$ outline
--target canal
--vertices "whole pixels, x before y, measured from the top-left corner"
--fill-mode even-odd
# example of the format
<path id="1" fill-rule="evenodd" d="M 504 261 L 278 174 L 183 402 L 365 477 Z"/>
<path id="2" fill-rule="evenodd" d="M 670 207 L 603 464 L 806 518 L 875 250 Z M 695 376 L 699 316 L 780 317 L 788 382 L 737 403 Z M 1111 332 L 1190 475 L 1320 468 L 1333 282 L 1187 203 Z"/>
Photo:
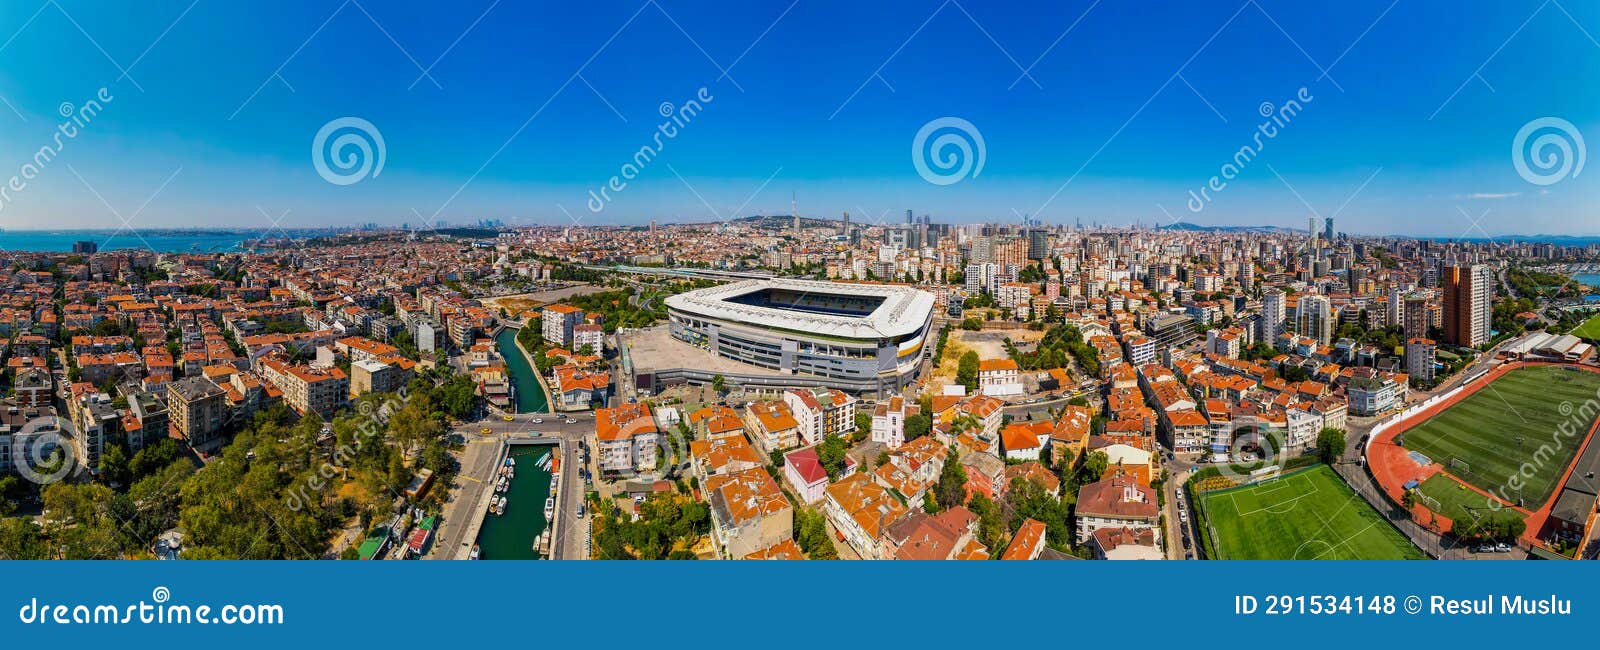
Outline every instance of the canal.
<path id="1" fill-rule="evenodd" d="M 516 409 L 518 413 L 540 413 L 548 411 L 548 405 L 543 391 L 535 374 L 535 370 L 516 344 L 516 337 L 519 329 L 503 328 L 496 338 L 497 349 L 505 361 L 512 380 Z"/>
<path id="2" fill-rule="evenodd" d="M 548 465 L 540 467 L 540 460 L 548 455 L 547 463 L 560 456 L 555 445 L 511 445 L 508 457 L 516 464 L 515 476 L 506 492 L 507 508 L 504 515 L 480 513 L 474 516 L 485 516 L 477 541 L 482 559 L 530 560 L 540 558 L 536 542 L 549 523 L 543 513 L 544 504 L 551 495 L 551 472 Z M 512 381 L 517 413 L 540 413 L 549 411 L 544 393 L 527 358 L 516 345 L 518 329 L 504 328 L 496 337 L 497 348 L 505 361 Z"/>
<path id="3" fill-rule="evenodd" d="M 509 489 L 501 494 L 507 499 L 507 507 L 504 515 L 487 514 L 477 541 L 480 548 L 480 558 L 494 560 L 527 560 L 540 559 L 537 547 L 538 539 L 548 524 L 543 511 L 546 500 L 551 496 L 551 472 L 548 466 L 557 458 L 557 447 L 553 445 L 512 445 L 508 456 L 516 463 L 515 477 L 510 481 Z M 541 459 L 545 464 L 541 469 Z"/>

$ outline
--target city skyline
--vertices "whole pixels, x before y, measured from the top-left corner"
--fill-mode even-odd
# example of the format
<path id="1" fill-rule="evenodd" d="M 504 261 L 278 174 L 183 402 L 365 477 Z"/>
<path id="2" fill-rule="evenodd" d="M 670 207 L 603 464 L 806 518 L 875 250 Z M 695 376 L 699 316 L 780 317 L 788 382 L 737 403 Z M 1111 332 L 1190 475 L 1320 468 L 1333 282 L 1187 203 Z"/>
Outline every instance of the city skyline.
<path id="1" fill-rule="evenodd" d="M 1330 9 L 1252 2 L 1170 7 L 1157 15 L 1095 2 L 1007 10 L 949 2 L 902 2 L 867 8 L 801 3 L 727 9 L 653 2 L 543 11 L 486 2 L 442 11 L 411 5 L 297 4 L 278 12 L 200 4 L 149 12 L 86 3 L 0 9 L 15 31 L 4 43 L 0 79 L 6 151 L 56 150 L 23 189 L 0 197 L 0 226 L 7 229 L 380 226 L 498 219 L 510 226 L 711 222 L 798 210 L 805 217 L 894 224 L 907 206 L 944 223 L 1011 222 L 1297 227 L 1307 217 L 1336 217 L 1339 233 L 1450 238 L 1585 234 L 1600 184 L 1582 172 L 1582 135 L 1599 132 L 1600 98 L 1569 83 L 1600 67 L 1600 48 L 1582 26 L 1594 9 L 1535 3 L 1475 3 L 1443 16 L 1425 7 L 1378 1 Z M 382 138 L 372 173 L 348 184 L 330 183 L 307 155 L 320 129 L 349 116 L 365 121 Z M 909 154 L 920 129 L 953 116 L 976 132 L 977 165 L 952 183 L 932 182 Z M 1510 153 L 1521 128 L 1549 116 L 1567 122 L 1572 169 L 1549 184 L 1531 182 Z M 593 198 L 647 145 L 654 151 L 623 190 L 603 202 Z M 76 135 L 61 143 L 56 124 L 103 97 Z M 1254 150 L 1223 190 L 1205 190 L 1246 145 Z M 0 159 L 0 176 L 18 174 L 31 157 Z M 660 124 L 674 120 L 676 135 L 661 136 Z"/>

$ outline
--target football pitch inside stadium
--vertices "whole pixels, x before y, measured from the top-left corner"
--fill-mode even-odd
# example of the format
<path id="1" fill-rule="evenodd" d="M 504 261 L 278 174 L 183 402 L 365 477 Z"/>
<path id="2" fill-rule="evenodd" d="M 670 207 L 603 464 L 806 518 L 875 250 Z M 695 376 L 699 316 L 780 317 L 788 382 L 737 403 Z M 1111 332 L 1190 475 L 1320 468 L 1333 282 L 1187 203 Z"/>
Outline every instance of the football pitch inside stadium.
<path id="1" fill-rule="evenodd" d="M 1403 432 L 1400 437 L 1403 447 L 1424 454 L 1467 483 L 1533 509 L 1548 500 L 1587 435 L 1593 419 L 1579 419 L 1586 401 L 1594 399 L 1600 386 L 1600 374 L 1559 366 L 1529 366 L 1512 370 L 1425 421 Z M 1570 437 L 1562 435 L 1564 425 L 1577 434 Z"/>

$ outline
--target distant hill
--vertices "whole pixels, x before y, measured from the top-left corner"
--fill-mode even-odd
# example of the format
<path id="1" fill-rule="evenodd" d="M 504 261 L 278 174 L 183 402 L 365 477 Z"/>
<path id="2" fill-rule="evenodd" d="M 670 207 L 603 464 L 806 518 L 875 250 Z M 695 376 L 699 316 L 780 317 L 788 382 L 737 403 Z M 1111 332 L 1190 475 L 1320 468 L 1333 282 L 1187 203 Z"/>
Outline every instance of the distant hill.
<path id="1" fill-rule="evenodd" d="M 1171 224 L 1158 226 L 1157 230 L 1199 232 L 1224 232 L 1286 234 L 1302 233 L 1305 231 L 1275 226 L 1236 226 L 1218 225 L 1208 226 L 1179 221 Z"/>

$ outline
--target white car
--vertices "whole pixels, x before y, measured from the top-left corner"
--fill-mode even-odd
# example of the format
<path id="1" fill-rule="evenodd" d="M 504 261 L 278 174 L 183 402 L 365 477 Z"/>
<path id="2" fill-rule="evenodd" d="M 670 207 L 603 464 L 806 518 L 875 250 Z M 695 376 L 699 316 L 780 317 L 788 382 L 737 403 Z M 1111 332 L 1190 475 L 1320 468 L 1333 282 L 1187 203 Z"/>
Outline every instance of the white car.
<path id="1" fill-rule="evenodd" d="M 570 417 L 565 419 L 565 423 L 568 424 L 575 424 L 576 420 Z"/>
<path id="2" fill-rule="evenodd" d="M 536 417 L 531 420 L 531 422 L 537 424 L 542 424 L 544 419 Z"/>

